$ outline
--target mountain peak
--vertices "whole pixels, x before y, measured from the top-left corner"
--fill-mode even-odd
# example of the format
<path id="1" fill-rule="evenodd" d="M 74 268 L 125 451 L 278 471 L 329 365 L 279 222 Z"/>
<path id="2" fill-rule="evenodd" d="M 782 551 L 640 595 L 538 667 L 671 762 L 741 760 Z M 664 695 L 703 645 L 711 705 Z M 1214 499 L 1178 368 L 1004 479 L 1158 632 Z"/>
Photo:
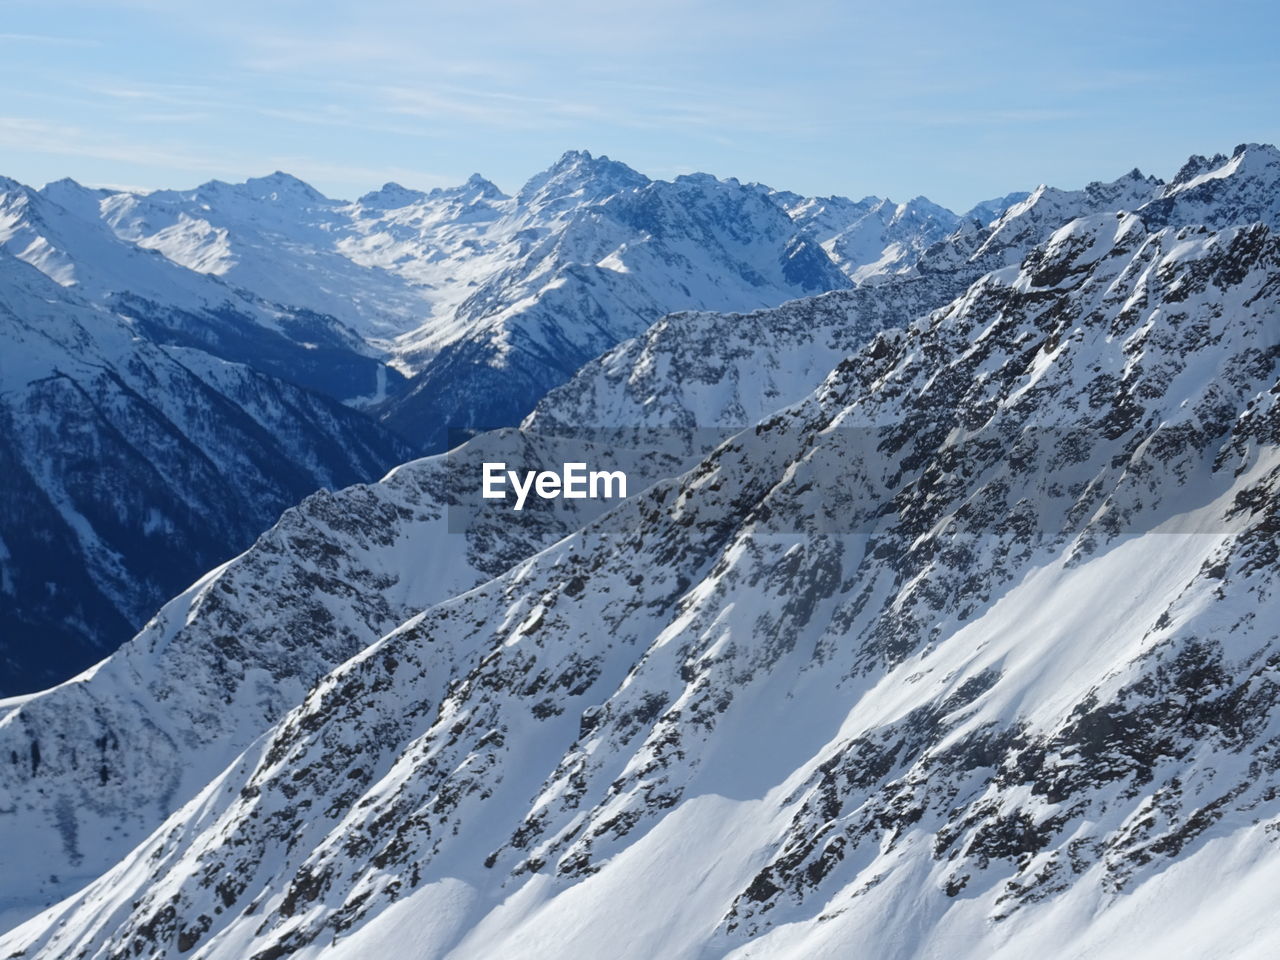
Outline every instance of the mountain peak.
<path id="1" fill-rule="evenodd" d="M 4 175 L 0 175 L 0 193 L 21 192 L 26 192 L 30 189 L 18 181 Z"/>
<path id="2" fill-rule="evenodd" d="M 1232 152 L 1232 159 L 1244 156 L 1261 160 L 1261 162 L 1268 163 L 1280 160 L 1280 150 L 1275 145 L 1255 142 L 1238 144 Z"/>
<path id="3" fill-rule="evenodd" d="M 551 170 L 556 171 L 568 169 L 593 162 L 594 158 L 589 150 L 571 149 L 565 151 L 557 161 L 552 165 Z M 609 158 L 601 156 L 604 161 Z"/>
<path id="4" fill-rule="evenodd" d="M 955 220 L 955 213 L 922 195 L 918 195 L 905 202 L 897 205 L 895 211 L 895 217 L 900 217 L 911 214 L 936 217 L 944 219 Z"/>
<path id="5" fill-rule="evenodd" d="M 1004 212 L 1014 205 L 1027 199 L 1029 195 L 1026 191 L 1015 191 L 1002 196 L 979 202 L 967 211 L 962 217 L 963 221 L 977 220 L 985 226 L 1002 216 Z"/>
<path id="6" fill-rule="evenodd" d="M 1171 192 L 1187 188 L 1206 179 L 1221 179 L 1236 173 L 1257 174 L 1280 163 L 1280 151 L 1275 146 L 1257 143 L 1244 143 L 1236 146 L 1230 157 L 1220 153 L 1213 156 L 1192 155 L 1178 171 L 1168 185 Z"/>
<path id="7" fill-rule="evenodd" d="M 466 182 L 465 186 L 481 190 L 485 195 L 504 196 L 499 188 L 491 181 L 478 172 L 472 174 Z"/>
<path id="8" fill-rule="evenodd" d="M 369 209 L 395 210 L 426 200 L 460 199 L 468 204 L 479 200 L 505 200 L 505 194 L 493 183 L 478 173 L 473 173 L 462 185 L 447 187 L 436 187 L 426 192 L 406 187 L 394 181 L 389 181 L 376 191 L 372 191 L 358 198 L 358 204 Z"/>
<path id="9" fill-rule="evenodd" d="M 564 153 L 549 171 L 555 174 L 563 174 L 574 173 L 585 176 L 633 181 L 639 184 L 650 182 L 648 178 L 621 162 L 614 160 L 603 154 L 594 157 L 588 150 L 569 150 Z"/>
<path id="10" fill-rule="evenodd" d="M 378 209 L 396 209 L 423 200 L 428 195 L 420 191 L 405 187 L 395 181 L 389 181 L 377 190 L 368 192 L 358 198 L 357 203 L 364 207 Z"/>
<path id="11" fill-rule="evenodd" d="M 1262 222 L 1274 228 L 1280 225 L 1280 152 L 1272 145 L 1251 143 L 1238 145 L 1230 157 L 1220 153 L 1212 157 L 1192 156 L 1177 173 L 1141 211 L 1148 224 L 1162 224 L 1174 219 L 1210 225 L 1233 223 Z M 1175 213 L 1175 207 L 1184 209 L 1182 213 Z"/>
<path id="12" fill-rule="evenodd" d="M 584 201 L 600 199 L 621 191 L 642 186 L 650 182 L 649 178 L 626 165 L 605 155 L 594 156 L 587 150 L 568 150 L 551 167 L 530 179 L 520 191 L 519 198 L 522 203 L 536 203 L 541 206 L 572 196 Z"/>
<path id="13" fill-rule="evenodd" d="M 471 201 L 480 199 L 495 200 L 506 199 L 506 194 L 495 184 L 479 173 L 473 173 L 461 187 L 453 188 L 453 192 L 465 195 Z"/>
<path id="14" fill-rule="evenodd" d="M 742 187 L 741 182 L 735 177 L 720 178 L 712 174 L 704 172 L 692 172 L 676 176 L 673 182 L 709 186 L 717 186 L 724 185 L 736 187 Z"/>
<path id="15" fill-rule="evenodd" d="M 247 179 L 243 186 L 248 193 L 257 199 L 271 199 L 278 200 L 286 197 L 324 202 L 328 199 L 313 187 L 300 179 L 283 171 L 278 170 L 266 176 Z"/>
<path id="16" fill-rule="evenodd" d="M 101 192 L 107 192 L 96 188 L 88 187 L 82 184 L 70 177 L 63 177 L 57 180 L 51 181 L 42 188 L 42 192 L 57 190 L 67 190 Z"/>
<path id="17" fill-rule="evenodd" d="M 1091 212 L 1099 212 L 1105 210 L 1113 211 L 1123 209 L 1132 210 L 1146 202 L 1151 198 L 1157 189 L 1163 186 L 1163 181 L 1155 176 L 1145 176 L 1136 167 L 1127 173 L 1109 182 L 1097 181 L 1087 184 L 1083 189 L 1083 193 L 1090 205 Z"/>
<path id="18" fill-rule="evenodd" d="M 68 176 L 46 184 L 38 191 L 40 195 L 68 209 L 85 205 L 96 210 L 98 203 L 104 198 L 116 191 L 86 186 Z"/>

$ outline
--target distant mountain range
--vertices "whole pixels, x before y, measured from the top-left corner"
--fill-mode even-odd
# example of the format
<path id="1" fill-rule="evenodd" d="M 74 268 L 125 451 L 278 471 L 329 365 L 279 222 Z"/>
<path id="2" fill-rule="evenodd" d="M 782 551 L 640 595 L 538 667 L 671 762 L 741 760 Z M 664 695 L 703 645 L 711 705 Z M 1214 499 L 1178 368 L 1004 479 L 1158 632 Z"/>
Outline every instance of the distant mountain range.
<path id="1" fill-rule="evenodd" d="M 12 599 L 0 614 L 0 695 L 27 692 L 65 679 L 93 663 L 133 634 L 164 601 L 202 573 L 247 547 L 282 511 L 316 489 L 376 478 L 414 453 L 441 451 L 458 432 L 517 424 L 548 390 L 566 381 L 583 364 L 675 308 L 748 309 L 845 286 L 885 271 L 907 269 L 921 250 L 953 230 L 959 218 L 927 201 L 809 199 L 703 175 L 654 182 L 616 161 L 572 151 L 510 198 L 478 175 L 459 187 L 421 192 L 390 184 L 353 202 L 331 200 L 283 172 L 235 185 L 214 181 L 189 191 L 111 192 L 60 180 L 37 190 L 0 178 L 0 454 L 11 468 L 0 481 L 0 561 Z"/>
<path id="2" fill-rule="evenodd" d="M 450 200 L 388 187 L 356 206 L 456 202 L 490 225 L 533 208 L 557 229 L 528 242 L 601 253 L 593 265 L 478 282 L 476 291 L 524 291 L 499 312 L 434 339 L 416 328 L 389 338 L 383 359 L 421 378 L 461 343 L 497 365 L 560 348 L 548 331 L 712 262 L 728 288 L 782 291 L 798 277 L 842 278 L 834 290 L 769 307 L 672 312 L 603 351 L 539 398 L 520 428 L 479 433 L 459 449 L 402 464 L 381 481 L 308 496 L 247 550 L 179 592 L 135 638 L 80 679 L 0 704 L 0 905 L 9 913 L 0 956 L 43 958 L 533 958 L 960 957 L 1271 956 L 1280 946 L 1270 907 L 1280 801 L 1280 150 L 1244 144 L 1229 156 L 1193 157 L 1167 184 L 1136 172 L 1079 190 L 1036 189 L 989 219 L 952 221 L 941 238 L 890 239 L 875 261 L 843 261 L 825 210 L 857 208 L 696 177 L 658 186 L 613 163 L 571 154 L 510 201 L 476 179 Z M 570 452 L 623 464 L 646 479 L 629 499 L 562 515 L 485 513 L 455 528 L 474 459 L 553 465 Z M 14 261 L 32 312 L 62 315 L 75 292 Z M 206 365 L 183 363 L 200 382 L 278 384 L 277 378 L 200 354 Z M 133 333 L 147 348 L 135 378 L 194 351 Z M 555 185 L 589 162 L 614 191 L 603 199 Z M 773 239 L 752 252 L 725 219 L 702 219 L 703 200 Z M 625 249 L 589 242 L 624 222 L 648 224 Z M 375 318 L 346 315 L 331 325 L 373 344 Z M 663 233 L 698 222 L 717 253 Z M 945 220 L 923 203 L 877 223 Z M 5 382 L 45 383 L 47 372 L 4 366 Z M 108 315 L 99 300 L 83 300 L 81 328 Z M 1 356 L 39 356 L 33 332 Z M 60 336 L 80 352 L 96 342 L 73 327 Z M 787 247 L 816 265 L 788 276 Z M 240 292 L 246 317 L 269 301 Z M 688 437 L 687 447 L 661 448 L 653 437 Z"/>
<path id="3" fill-rule="evenodd" d="M 244 548 L 287 507 L 319 487 L 337 487 L 380 475 L 412 452 L 412 446 L 337 400 L 243 362 L 229 361 L 191 345 L 168 344 L 150 336 L 149 317 L 175 324 L 260 330 L 230 303 L 181 311 L 138 300 L 107 309 L 6 252 L 0 252 L 0 559 L 0 692 L 25 692 L 62 681 L 107 655 L 152 615 L 164 597 L 182 589 L 196 576 Z"/>
<path id="4" fill-rule="evenodd" d="M 214 181 L 192 190 L 140 194 L 87 191 L 67 181 L 45 188 L 48 197 L 105 223 L 116 237 L 296 313 L 332 319 L 366 343 L 363 349 L 412 379 L 402 390 L 394 372 L 372 397 L 379 418 L 428 453 L 443 449 L 451 430 L 480 429 L 517 423 L 548 389 L 568 379 L 583 363 L 676 309 L 741 310 L 769 306 L 910 267 L 923 248 L 947 235 L 964 219 L 920 197 L 901 205 L 882 199 L 809 198 L 700 174 L 655 182 L 617 161 L 573 150 L 509 197 L 478 174 L 457 188 L 416 191 L 392 183 L 353 202 L 331 200 L 284 172 L 234 185 Z M 984 223 L 1024 195 L 1016 194 L 971 210 Z"/>

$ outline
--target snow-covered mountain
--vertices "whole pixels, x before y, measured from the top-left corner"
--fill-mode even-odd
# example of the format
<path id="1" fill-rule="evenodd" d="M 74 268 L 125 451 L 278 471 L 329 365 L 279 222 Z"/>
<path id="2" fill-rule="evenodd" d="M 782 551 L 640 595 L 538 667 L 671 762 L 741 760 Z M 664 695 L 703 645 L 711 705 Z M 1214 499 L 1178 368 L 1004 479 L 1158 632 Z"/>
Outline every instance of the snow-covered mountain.
<path id="1" fill-rule="evenodd" d="M 589 456 L 593 465 L 624 469 L 634 481 L 676 473 L 682 460 L 549 436 L 498 431 L 477 438 L 456 451 L 398 466 L 380 483 L 314 493 L 285 515 L 244 554 L 217 568 L 167 604 L 133 641 L 85 674 L 39 695 L 0 702 L 0 755 L 20 754 L 31 775 L 25 782 L 6 781 L 0 789 L 0 810 L 15 818 L 5 825 L 15 839 L 0 855 L 0 924 L 73 891 L 114 864 L 176 806 L 186 801 L 328 672 L 425 607 L 474 587 L 589 521 L 606 507 L 604 501 L 575 502 L 556 515 L 528 512 L 514 525 L 505 508 L 461 514 L 459 503 L 485 460 L 557 467 L 568 456 Z M 54 744 L 96 744 L 91 753 L 54 749 Z M 39 875 L 12 868 L 35 861 L 42 864 Z"/>
<path id="2" fill-rule="evenodd" d="M 961 217 L 921 196 L 901 204 L 872 196 L 855 201 L 840 197 L 806 198 L 790 193 L 774 193 L 774 197 L 793 219 L 812 233 L 841 268 L 855 281 L 908 268 L 930 244 L 944 238 L 964 220 L 976 218 L 985 223 L 992 218 L 991 207 L 997 207 L 999 213 L 1026 195 L 1012 194 L 1000 200 L 988 201 Z"/>
<path id="3" fill-rule="evenodd" d="M 44 192 L 140 248 L 160 252 L 172 262 L 309 317 L 331 317 L 359 335 L 368 351 L 416 377 L 403 393 L 391 388 L 380 412 L 389 425 L 428 451 L 443 448 L 450 431 L 516 424 L 548 389 L 565 381 L 583 363 L 675 309 L 744 310 L 851 285 L 872 276 L 909 268 L 924 249 L 950 232 L 961 219 L 922 197 L 900 205 L 873 196 L 857 202 L 834 197 L 817 200 L 699 173 L 655 182 L 619 162 L 572 150 L 509 197 L 478 174 L 459 187 L 421 192 L 390 183 L 352 203 L 326 198 L 305 183 L 280 172 L 237 185 L 213 181 L 192 190 L 110 194 L 60 182 Z M 987 218 L 1003 201 L 992 201 L 977 212 Z"/>
<path id="4" fill-rule="evenodd" d="M 559 432 L 576 426 L 672 428 L 742 428 L 805 396 L 835 364 L 855 351 L 881 330 L 906 326 L 952 300 L 988 271 L 1021 262 L 1035 244 L 1072 219 L 1106 210 L 1146 209 L 1163 190 L 1162 182 L 1134 171 L 1111 183 L 1094 182 L 1075 192 L 1041 186 L 1032 194 L 1013 194 L 994 202 L 1002 211 L 983 226 L 984 206 L 965 219 L 937 217 L 955 227 L 946 237 L 918 252 L 907 267 L 868 278 L 857 287 L 746 314 L 703 311 L 675 313 L 583 366 L 572 380 L 551 392 L 524 423 L 530 429 Z M 1183 205 L 1163 213 L 1164 222 L 1194 223 L 1204 210 Z M 1259 192 L 1269 180 L 1251 181 Z"/>
<path id="5" fill-rule="evenodd" d="M 406 435 L 425 435 L 429 447 L 439 447 L 448 429 L 482 428 L 517 423 L 549 389 L 568 379 L 583 363 L 679 306 L 727 309 L 770 305 L 850 284 L 817 242 L 800 230 L 783 209 L 756 188 L 703 175 L 682 176 L 673 182 L 648 181 L 619 163 L 573 153 L 521 189 L 509 228 L 521 239 L 515 262 L 483 282 L 455 311 L 448 341 L 433 335 L 415 340 L 414 350 L 435 350 L 403 393 L 387 402 L 386 421 Z"/>
<path id="6" fill-rule="evenodd" d="M 1168 184 L 1135 170 L 1112 182 L 1095 182 L 1078 191 L 1039 186 L 1033 194 L 1002 197 L 1001 215 L 981 227 L 981 211 L 960 222 L 947 238 L 922 252 L 910 267 L 862 285 L 752 313 L 681 312 L 673 314 L 583 366 L 571 381 L 552 391 L 524 423 L 531 430 L 562 431 L 586 425 L 606 427 L 742 428 L 805 396 L 827 371 L 882 329 L 904 327 L 961 294 L 984 273 L 1021 262 L 1044 237 L 1078 217 L 1109 211 L 1133 211 L 1151 227 L 1203 225 L 1217 227 L 1258 222 L 1280 229 L 1280 156 L 1274 148 L 1243 144 L 1231 156 L 1193 157 Z"/>
<path id="7" fill-rule="evenodd" d="M 144 335 L 156 342 L 196 348 L 348 402 L 364 398 L 380 401 L 400 379 L 359 336 L 329 315 L 279 303 L 184 266 L 117 236 L 99 214 L 117 199 L 106 191 L 88 189 L 66 179 L 36 191 L 10 180 L 0 179 L 0 246 L 84 299 L 132 321 Z"/>
<path id="8" fill-rule="evenodd" d="M 140 637 L 86 678 L 11 706 L 0 722 L 7 753 L 0 806 L 23 839 L 7 876 L 80 856 L 85 878 L 136 838 L 142 842 L 80 891 L 0 939 L 5 955 L 66 957 L 704 957 L 885 957 L 1270 956 L 1280 944 L 1266 907 L 1278 880 L 1273 836 L 1280 819 L 1280 640 L 1275 573 L 1280 492 L 1280 250 L 1275 149 L 1249 145 L 1229 157 L 1195 160 L 1167 186 L 1134 176 L 1103 191 L 1038 191 L 987 226 L 966 220 L 900 277 L 723 322 L 698 313 L 668 318 L 543 400 L 529 427 L 751 425 L 694 462 L 654 464 L 655 484 L 570 533 L 492 516 L 448 534 L 448 510 L 476 492 L 447 456 L 410 465 L 379 484 L 312 499 L 245 555 L 176 599 Z M 746 374 L 764 356 L 775 412 L 751 406 Z M 687 354 L 703 345 L 732 386 L 719 394 Z M 178 747 L 160 746 L 147 809 L 147 748 L 175 730 Z M 475 445 L 550 443 L 533 433 L 478 436 Z M 176 670 L 193 678 L 191 718 L 172 687 Z M 206 757 L 189 779 L 172 767 L 173 754 Z M 580 420 L 590 395 L 605 401 L 604 420 Z M 546 447 L 523 453 L 534 464 L 565 454 Z"/>
<path id="9" fill-rule="evenodd" d="M 14 533 L 22 548 L 4 561 L 23 584 L 57 583 L 59 594 L 30 587 L 0 642 L 6 673 L 0 694 L 64 679 L 124 638 L 191 577 L 233 553 L 315 486 L 372 478 L 412 452 L 445 448 L 454 429 L 517 424 L 547 390 L 569 378 L 585 362 L 676 307 L 749 308 L 846 285 L 864 264 L 820 243 L 802 198 L 704 175 L 654 182 L 616 161 L 572 151 L 510 198 L 478 174 L 457 188 L 415 191 L 391 183 L 353 203 L 331 199 L 282 172 L 236 184 L 213 181 L 189 191 L 125 192 L 91 189 L 63 179 L 38 190 L 0 180 L 0 248 L 57 284 L 35 298 L 15 290 L 15 320 L 28 325 L 51 312 L 39 300 L 68 304 L 68 322 L 94 325 L 85 309 L 101 311 L 107 328 L 128 327 L 137 350 L 118 344 L 103 368 L 122 368 L 180 391 L 174 398 L 150 397 L 159 409 L 185 406 L 186 389 L 149 366 L 176 362 L 239 405 L 237 376 L 294 395 L 297 386 L 374 413 L 411 444 L 406 448 L 339 412 L 342 428 L 320 427 L 306 451 L 289 440 L 235 445 L 237 449 L 270 449 L 278 477 L 264 461 L 246 484 L 269 486 L 249 510 L 237 504 L 237 479 L 206 484 L 225 461 L 202 433 L 222 431 L 222 406 L 212 422 L 173 416 L 167 429 L 211 457 L 209 467 L 172 472 L 161 451 L 141 449 L 128 455 L 140 470 L 205 519 L 161 541 L 183 559 L 133 570 L 138 549 L 156 557 L 154 524 L 124 510 L 109 535 L 101 512 L 84 528 L 78 507 L 65 510 L 77 532 L 50 553 Z M 113 490 L 106 462 L 78 459 L 81 440 L 65 424 L 22 455 L 43 462 L 28 486 L 61 503 L 63 489 Z M 878 213 L 827 214 L 821 230 L 854 229 L 841 216 L 885 223 L 866 234 L 913 251 L 932 241 L 949 214 L 920 200 L 903 206 L 868 200 Z M 255 406 L 249 420 L 287 434 L 314 430 L 272 413 L 302 401 Z M 107 447 L 120 442 L 109 419 L 82 428 Z M 54 570 L 94 569 L 93 575 L 40 579 L 55 556 Z M 26 391 L 19 364 L 3 391 Z M 874 237 L 860 242 L 857 255 L 880 256 Z M 51 646 L 40 634 L 49 626 L 63 641 Z M 14 431 L 33 429 L 17 413 Z M 44 367 L 73 369 L 44 357 Z M 419 373 L 407 386 L 401 370 Z M 58 655 L 70 643 L 78 655 Z"/>
<path id="10" fill-rule="evenodd" d="M 408 445 L 336 400 L 192 347 L 166 346 L 146 336 L 147 326 L 135 316 L 111 311 L 81 297 L 76 285 L 61 286 L 34 266 L 0 249 L 0 511 L 0 693 L 26 692 L 56 683 L 99 660 L 134 633 L 162 603 L 199 574 L 243 549 L 287 507 L 321 486 L 337 487 L 377 476 L 410 453 Z"/>

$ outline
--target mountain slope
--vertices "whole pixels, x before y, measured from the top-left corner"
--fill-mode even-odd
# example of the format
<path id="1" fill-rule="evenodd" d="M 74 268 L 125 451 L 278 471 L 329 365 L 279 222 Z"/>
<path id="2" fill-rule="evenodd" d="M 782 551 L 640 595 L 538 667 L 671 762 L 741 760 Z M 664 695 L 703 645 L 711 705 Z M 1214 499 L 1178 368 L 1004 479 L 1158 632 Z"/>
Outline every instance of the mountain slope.
<path id="1" fill-rule="evenodd" d="M 1036 243 L 1073 219 L 1108 210 L 1135 210 L 1143 222 L 1154 227 L 1205 224 L 1216 227 L 1259 221 L 1280 229 L 1274 198 L 1280 194 L 1280 154 L 1272 147 L 1241 145 L 1231 157 L 1193 158 L 1169 185 L 1134 171 L 1111 183 L 1095 182 L 1076 192 L 1041 187 L 1009 205 L 983 229 L 971 220 L 923 253 L 912 268 L 857 287 L 749 314 L 675 313 L 585 365 L 570 381 L 550 393 L 525 423 L 531 429 L 554 431 L 590 425 L 605 427 L 640 425 L 650 428 L 744 427 L 778 408 L 803 398 L 836 362 L 883 329 L 908 326 L 955 298 L 982 274 L 1022 260 Z"/>
<path id="2" fill-rule="evenodd" d="M 62 680 L 110 650 L 195 575 L 244 547 L 284 509 L 317 487 L 369 479 L 410 454 L 449 445 L 451 429 L 517 423 L 547 389 L 565 380 L 584 362 L 678 305 L 733 307 L 767 304 L 850 283 L 815 240 L 761 188 L 701 175 L 654 182 L 618 162 L 572 151 L 510 198 L 478 175 L 457 188 L 418 192 L 391 183 L 353 203 L 332 200 L 283 172 L 233 185 L 214 181 L 189 191 L 112 192 L 61 180 L 38 190 L 0 180 L 0 248 L 57 284 L 36 295 L 12 268 L 10 358 L 76 374 L 35 387 L 20 371 L 0 385 L 15 404 L 0 456 L 12 467 L 5 567 L 22 599 L 5 610 L 3 694 Z M 77 354 L 75 326 L 109 330 L 109 357 L 52 360 L 33 345 L 51 312 L 46 300 L 69 312 L 54 353 Z M 359 408 L 372 407 L 411 442 L 406 446 L 317 400 L 299 387 Z M 892 239 L 919 246 L 912 217 L 897 217 Z M 425 368 L 401 403 L 392 400 L 405 381 L 394 365 Z M 36 536 L 23 527 L 23 516 L 43 517 Z"/>
<path id="3" fill-rule="evenodd" d="M 302 702 L 112 871 L 0 941 L 25 956 L 125 957 L 442 956 L 843 956 L 854 942 L 875 956 L 1127 956 L 1141 943 L 1265 952 L 1280 945 L 1248 912 L 1275 877 L 1268 836 L 1280 820 L 1274 747 L 1280 733 L 1275 534 L 1280 496 L 1280 242 L 1266 224 L 1148 227 L 1137 214 L 1079 217 L 913 325 L 873 335 L 809 396 L 490 581 L 426 609 L 322 679 Z M 1172 923 L 1210 879 L 1228 907 L 1201 918 L 1194 943 Z M 33 781 L 17 764 L 16 788 Z"/>
<path id="4" fill-rule="evenodd" d="M 549 389 L 568 379 L 583 363 L 680 306 L 725 309 L 773 305 L 797 296 L 847 286 L 849 282 L 815 241 L 799 230 L 788 214 L 757 189 L 703 175 L 680 177 L 673 182 L 648 181 L 614 161 L 570 154 L 519 192 L 511 225 L 522 239 L 517 260 L 486 280 L 454 311 L 446 341 L 435 335 L 418 336 L 411 352 L 428 357 L 406 391 L 385 404 L 384 420 L 406 436 L 423 436 L 429 448 L 439 448 L 449 429 L 480 429 L 517 423 Z"/>
<path id="5" fill-rule="evenodd" d="M 142 194 L 119 193 L 102 198 L 98 215 L 118 236 L 149 250 L 157 251 L 173 262 L 273 302 L 339 318 L 366 339 L 390 338 L 417 325 L 425 312 L 423 298 L 392 271 L 362 262 L 342 249 L 342 242 L 352 232 L 352 204 L 328 198 L 290 174 L 278 172 L 237 185 L 214 180 L 188 191 L 165 190 Z M 424 195 L 404 193 L 403 200 L 415 200 Z M 384 190 L 384 202 L 393 191 Z"/>
<path id="6" fill-rule="evenodd" d="M 0 783 L 0 809 L 10 842 L 0 854 L 0 916 L 23 916 L 73 891 L 108 868 L 292 706 L 316 680 L 416 612 L 499 574 L 600 513 L 604 502 L 571 503 L 554 514 L 528 509 L 513 521 L 505 506 L 473 514 L 458 503 L 486 460 L 558 467 L 565 458 L 586 454 L 595 466 L 625 469 L 632 479 L 677 472 L 680 460 L 629 451 L 507 431 L 487 434 L 457 451 L 399 466 L 379 483 L 316 492 L 288 511 L 244 553 L 200 579 L 164 607 L 133 640 L 84 674 L 43 693 L 0 703 L 0 756 L 20 755 L 23 769 L 8 766 Z M 21 867 L 30 863 L 42 864 L 37 876 Z"/>
<path id="7" fill-rule="evenodd" d="M 197 348 L 347 402 L 364 397 L 382 398 L 403 378 L 377 359 L 363 341 L 331 316 L 292 307 L 285 307 L 176 264 L 154 252 L 119 238 L 99 216 L 115 197 L 104 190 L 90 190 L 66 179 L 37 192 L 13 181 L 0 179 L 0 246 L 90 302 L 131 319 L 154 341 Z"/>
<path id="8" fill-rule="evenodd" d="M 856 202 L 841 197 L 803 198 L 793 193 L 774 195 L 795 222 L 813 234 L 843 271 L 857 282 L 910 267 L 928 246 L 945 238 L 964 219 L 921 196 L 900 205 L 886 199 L 868 197 Z M 1002 211 L 1018 198 L 1011 195 L 974 209 L 980 216 L 997 207 Z"/>
<path id="9" fill-rule="evenodd" d="M 286 507 L 321 486 L 342 486 L 378 475 L 408 454 L 407 445 L 334 400 L 196 350 L 162 346 L 141 335 L 138 324 L 94 306 L 25 263 L 0 251 L 0 455 L 6 466 L 0 524 L 6 602 L 3 608 L 0 692 L 17 694 L 58 682 L 106 655 L 139 627 L 161 603 L 198 575 L 242 549 Z"/>
<path id="10" fill-rule="evenodd" d="M 396 398 L 398 383 L 387 384 L 381 414 L 389 425 L 427 450 L 441 449 L 450 431 L 516 424 L 548 389 L 566 380 L 581 364 L 675 309 L 746 310 L 849 285 L 874 274 L 907 269 L 928 245 L 946 236 L 957 216 L 921 198 L 900 205 L 876 198 L 816 200 L 701 174 L 656 182 L 609 158 L 572 150 L 510 197 L 477 174 L 460 187 L 421 192 L 390 183 L 352 203 L 327 198 L 284 172 L 234 185 L 214 181 L 189 191 L 109 194 L 60 181 L 42 192 L 87 219 L 97 219 L 114 237 L 265 302 L 296 318 L 285 334 L 332 349 L 338 344 L 305 331 L 331 317 L 362 341 L 368 357 L 387 357 L 402 371 L 417 374 L 409 390 Z"/>

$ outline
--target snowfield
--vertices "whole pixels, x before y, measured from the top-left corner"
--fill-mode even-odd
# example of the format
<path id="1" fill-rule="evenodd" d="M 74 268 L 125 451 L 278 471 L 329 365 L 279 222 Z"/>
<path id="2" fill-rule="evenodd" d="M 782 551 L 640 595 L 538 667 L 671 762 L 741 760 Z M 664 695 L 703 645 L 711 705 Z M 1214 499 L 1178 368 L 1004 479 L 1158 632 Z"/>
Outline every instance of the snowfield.
<path id="1" fill-rule="evenodd" d="M 1280 153 L 1246 144 L 1227 157 L 1193 158 L 1167 185 L 1137 174 L 1075 192 L 1040 189 L 983 224 L 968 220 L 877 281 L 760 310 L 673 313 L 608 349 L 539 401 L 520 429 L 480 433 L 462 451 L 407 463 L 379 482 L 309 497 L 245 552 L 171 601 L 138 637 L 80 679 L 0 708 L 2 891 L 15 927 L 0 936 L 0 956 L 35 958 L 636 958 L 1264 958 L 1280 953 L 1272 905 L 1280 873 L 1280 223 Z M 571 502 L 568 514 L 452 513 L 479 492 L 469 457 L 558 467 L 571 456 L 644 473 L 624 502 Z M 653 450 L 645 439 L 684 433 L 688 444 Z"/>
<path id="2" fill-rule="evenodd" d="M 390 184 L 353 202 L 328 198 L 296 178 L 280 172 L 234 185 L 214 180 L 191 190 L 111 191 L 60 180 L 37 190 L 0 177 L 0 461 L 6 465 L 0 521 L 0 587 L 17 599 L 0 611 L 0 695 L 30 692 L 69 678 L 133 636 L 159 606 L 207 570 L 244 550 L 290 506 L 315 490 L 372 480 L 414 455 L 440 452 L 479 430 L 518 425 L 547 391 L 569 379 L 581 365 L 675 309 L 754 309 L 854 284 L 855 278 L 910 268 L 925 247 L 944 238 L 961 218 L 923 200 L 816 200 L 703 174 L 656 182 L 615 161 L 572 150 L 510 197 L 477 174 L 458 187 L 421 192 Z M 977 207 L 974 215 L 989 220 L 1018 194 Z"/>

